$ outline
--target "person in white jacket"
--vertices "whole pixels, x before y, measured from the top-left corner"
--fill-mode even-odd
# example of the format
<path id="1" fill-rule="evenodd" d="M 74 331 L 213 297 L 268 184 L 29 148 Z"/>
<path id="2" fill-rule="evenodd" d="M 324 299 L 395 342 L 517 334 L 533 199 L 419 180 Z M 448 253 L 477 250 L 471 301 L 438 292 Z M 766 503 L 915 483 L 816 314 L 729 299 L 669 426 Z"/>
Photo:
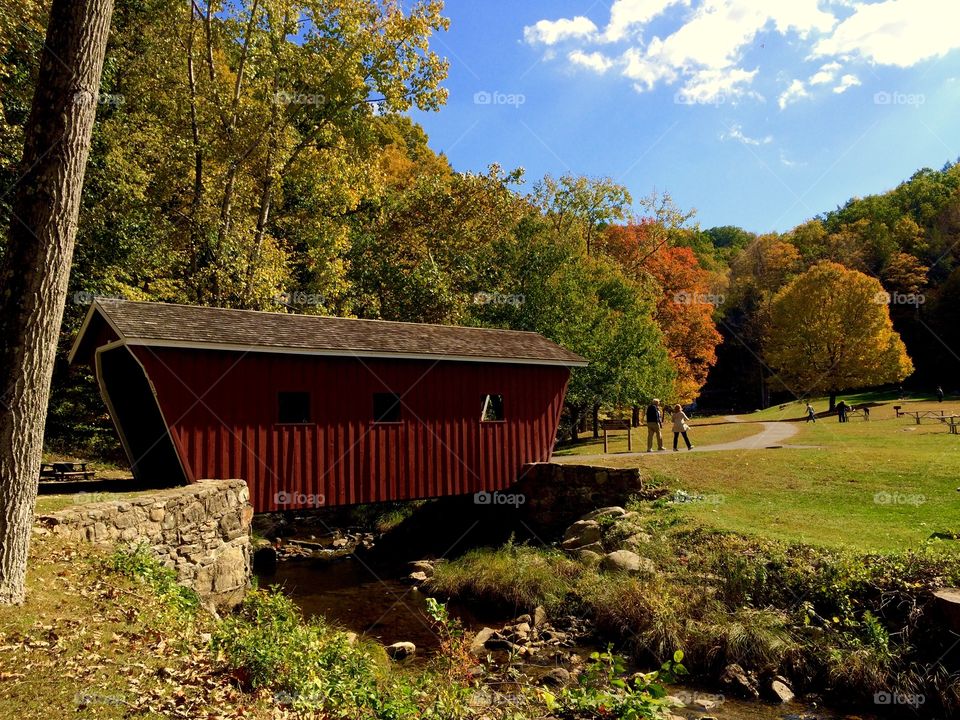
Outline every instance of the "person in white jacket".
<path id="1" fill-rule="evenodd" d="M 677 404 L 673 407 L 672 419 L 673 429 L 673 448 L 675 452 L 678 451 L 678 440 L 680 435 L 682 435 L 688 449 L 692 451 L 693 447 L 688 436 L 689 425 L 688 424 L 689 419 L 683 411 L 681 405 Z"/>

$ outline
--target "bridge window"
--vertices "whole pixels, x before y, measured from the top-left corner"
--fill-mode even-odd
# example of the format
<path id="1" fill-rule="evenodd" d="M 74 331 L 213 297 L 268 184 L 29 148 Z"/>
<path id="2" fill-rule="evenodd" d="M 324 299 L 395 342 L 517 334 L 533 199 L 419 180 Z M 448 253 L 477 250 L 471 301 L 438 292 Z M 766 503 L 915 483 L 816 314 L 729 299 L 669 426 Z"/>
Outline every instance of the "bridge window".
<path id="1" fill-rule="evenodd" d="M 310 401 L 310 394 L 307 392 L 278 392 L 278 422 L 282 424 L 303 424 L 311 422 Z"/>
<path id="2" fill-rule="evenodd" d="M 487 394 L 482 396 L 481 422 L 496 422 L 505 420 L 503 396 L 499 394 Z"/>
<path id="3" fill-rule="evenodd" d="M 373 398 L 373 412 L 374 422 L 379 423 L 394 423 L 401 422 L 401 403 L 400 396 L 394 393 L 374 393 Z"/>

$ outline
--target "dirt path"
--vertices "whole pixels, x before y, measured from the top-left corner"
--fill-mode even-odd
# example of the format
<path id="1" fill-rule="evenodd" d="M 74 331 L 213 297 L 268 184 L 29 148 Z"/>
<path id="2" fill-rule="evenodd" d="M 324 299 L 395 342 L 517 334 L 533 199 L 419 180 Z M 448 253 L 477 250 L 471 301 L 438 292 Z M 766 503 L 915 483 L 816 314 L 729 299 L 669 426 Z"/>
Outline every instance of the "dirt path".
<path id="1" fill-rule="evenodd" d="M 797 423 L 774 421 L 751 424 L 761 425 L 762 429 L 757 433 L 741 439 L 724 443 L 699 446 L 695 445 L 691 452 L 705 452 L 739 450 L 758 450 L 773 447 L 780 447 L 784 441 L 796 434 L 798 430 Z M 554 456 L 551 461 L 563 463 L 595 462 L 615 457 L 619 459 L 645 456 L 647 452 L 621 453 L 606 454 Z M 672 438 L 672 434 L 664 431 L 665 452 L 673 452 L 667 443 L 668 435 Z M 742 422 L 737 417 L 731 416 L 724 419 L 733 422 Z M 691 440 L 695 443 L 696 439 L 695 434 L 696 426 L 692 426 Z M 798 446 L 785 446 L 797 448 L 813 446 Z M 685 448 L 680 452 L 687 452 Z"/>
<path id="2" fill-rule="evenodd" d="M 730 442 L 695 447 L 693 451 L 749 450 L 766 448 L 775 445 L 779 445 L 797 433 L 798 429 L 796 423 L 773 421 L 758 423 L 762 426 L 762 430 L 756 434 Z M 740 422 L 738 419 L 733 422 Z"/>

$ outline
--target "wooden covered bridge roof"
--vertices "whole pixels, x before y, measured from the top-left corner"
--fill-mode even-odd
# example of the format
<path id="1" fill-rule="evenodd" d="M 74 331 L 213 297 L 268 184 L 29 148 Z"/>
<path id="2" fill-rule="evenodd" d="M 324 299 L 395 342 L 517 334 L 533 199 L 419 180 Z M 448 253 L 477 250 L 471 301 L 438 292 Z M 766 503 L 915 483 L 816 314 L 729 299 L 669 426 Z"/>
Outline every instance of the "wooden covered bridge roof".
<path id="1" fill-rule="evenodd" d="M 534 332 L 291 314 L 99 298 L 93 302 L 70 354 L 70 360 L 90 358 L 106 325 L 119 341 L 132 345 L 237 351 L 368 357 L 383 357 L 574 366 L 584 366 L 588 363 L 578 355 Z"/>

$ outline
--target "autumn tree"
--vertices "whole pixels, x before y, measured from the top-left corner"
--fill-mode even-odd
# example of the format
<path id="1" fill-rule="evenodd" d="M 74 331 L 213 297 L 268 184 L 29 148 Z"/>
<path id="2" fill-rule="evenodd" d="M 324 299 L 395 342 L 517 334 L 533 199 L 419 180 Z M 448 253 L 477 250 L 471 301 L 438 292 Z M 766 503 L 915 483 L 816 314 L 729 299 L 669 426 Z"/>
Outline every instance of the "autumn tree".
<path id="1" fill-rule="evenodd" d="M 85 168 L 98 100 L 101 74 L 113 7 L 112 0 L 53 0 L 31 112 L 25 126 L 23 154 L 7 243 L 0 266 L 0 392 L 0 603 L 18 603 L 24 599 L 27 557 L 40 469 L 44 425 L 59 331 L 65 305 Z"/>
<path id="2" fill-rule="evenodd" d="M 694 401 L 706 381 L 708 373 L 716 361 L 716 348 L 721 340 L 713 319 L 714 312 L 721 299 L 709 286 L 709 275 L 700 266 L 692 251 L 688 248 L 668 247 L 660 250 L 651 256 L 648 267 L 659 293 L 655 314 L 655 318 L 664 335 L 665 342 L 676 370 L 677 375 L 673 399 L 684 404 Z"/>
<path id="3" fill-rule="evenodd" d="M 879 281 L 864 274 L 825 260 L 788 283 L 771 301 L 769 330 L 764 353 L 766 361 L 777 373 L 777 379 L 798 398 L 813 393 L 829 393 L 832 411 L 838 392 L 901 381 L 913 371 L 913 365 L 898 334 L 894 331 L 885 299 L 886 295 Z"/>
<path id="4" fill-rule="evenodd" d="M 108 268 L 110 292 L 210 304 L 277 309 L 272 299 L 293 285 L 292 258 L 307 256 L 316 276 L 330 283 L 321 294 L 339 298 L 346 283 L 343 256 L 348 246 L 348 218 L 382 188 L 377 117 L 416 108 L 432 111 L 443 104 L 447 92 L 440 86 L 448 64 L 428 47 L 431 35 L 448 27 L 438 0 L 401 3 L 396 0 L 246 0 L 237 3 L 144 1 L 125 8 L 107 67 L 120 66 L 124 72 L 108 73 L 108 92 L 122 103 L 105 117 L 102 130 L 105 202 L 95 215 L 123 216 L 109 225 L 131 262 Z"/>
<path id="5" fill-rule="evenodd" d="M 649 219 L 622 226 L 609 226 L 604 233 L 600 244 L 604 253 L 615 261 L 629 277 L 648 288 L 655 300 L 654 318 L 663 333 L 665 342 L 676 371 L 676 384 L 669 396 L 682 404 L 695 400 L 716 358 L 715 350 L 721 339 L 712 317 L 719 298 L 710 285 L 710 274 L 701 268 L 691 248 L 662 245 L 658 240 L 661 228 L 657 222 Z"/>

